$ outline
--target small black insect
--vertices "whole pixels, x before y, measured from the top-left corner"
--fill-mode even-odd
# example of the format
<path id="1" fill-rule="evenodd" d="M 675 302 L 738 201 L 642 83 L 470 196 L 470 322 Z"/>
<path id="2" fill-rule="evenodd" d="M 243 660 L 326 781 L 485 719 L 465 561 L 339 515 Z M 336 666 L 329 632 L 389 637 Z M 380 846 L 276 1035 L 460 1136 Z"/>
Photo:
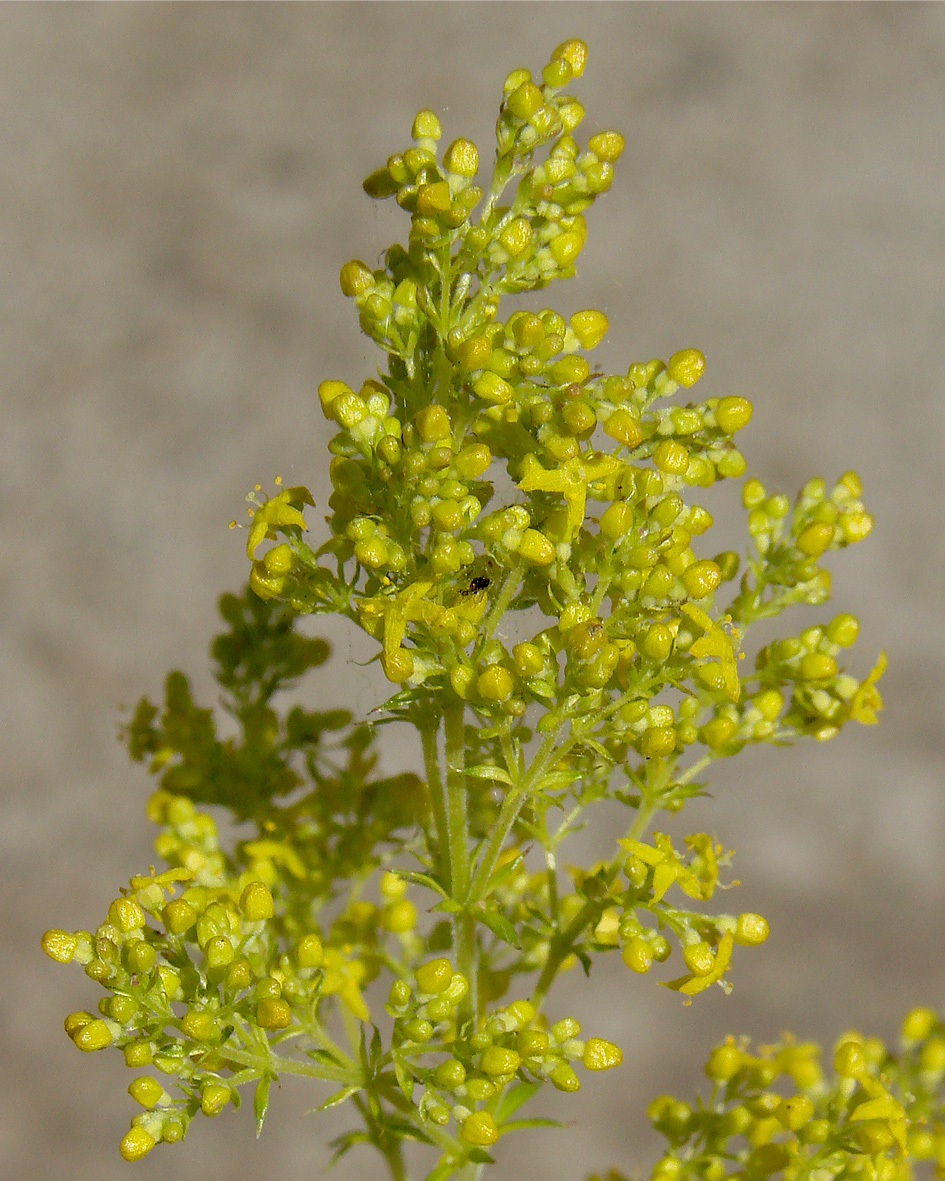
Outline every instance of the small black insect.
<path id="1" fill-rule="evenodd" d="M 462 592 L 463 595 L 470 596 L 478 593 L 484 590 L 490 585 L 491 579 L 485 575 L 479 575 L 472 578 L 467 586 Z"/>

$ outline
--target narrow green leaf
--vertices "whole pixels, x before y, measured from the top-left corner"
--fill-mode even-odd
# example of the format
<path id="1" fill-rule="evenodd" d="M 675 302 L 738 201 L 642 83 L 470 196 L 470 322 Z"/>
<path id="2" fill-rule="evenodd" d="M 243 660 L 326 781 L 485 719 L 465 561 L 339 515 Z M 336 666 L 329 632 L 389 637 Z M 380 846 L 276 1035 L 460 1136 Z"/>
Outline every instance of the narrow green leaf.
<path id="1" fill-rule="evenodd" d="M 492 931 L 498 938 L 521 951 L 521 944 L 514 926 L 508 919 L 497 910 L 489 906 L 477 905 L 473 911 L 474 916 Z"/>
<path id="2" fill-rule="evenodd" d="M 412 1076 L 406 1069 L 400 1060 L 395 1058 L 393 1063 L 395 1075 L 399 1086 L 405 1097 L 411 1101 L 414 1087 L 414 1081 Z"/>
<path id="3" fill-rule="evenodd" d="M 487 764 L 482 764 L 472 767 L 466 768 L 464 773 L 469 776 L 490 780 L 511 786 L 513 782 L 508 772 L 496 766 Z"/>
<path id="4" fill-rule="evenodd" d="M 502 865 L 494 871 L 488 880 L 485 893 L 487 896 L 504 883 L 519 872 L 523 863 L 523 858 L 518 856 Z"/>
<path id="5" fill-rule="evenodd" d="M 505 1133 L 510 1131 L 538 1127 L 548 1127 L 563 1128 L 569 1126 L 568 1124 L 554 1119 L 543 1117 L 532 1118 L 507 1122 L 502 1125 L 502 1132 Z"/>
<path id="6" fill-rule="evenodd" d="M 449 898 L 448 892 L 433 876 L 419 872 L 409 872 L 401 875 L 405 881 L 425 886 L 437 893 L 444 898 Z"/>
<path id="7" fill-rule="evenodd" d="M 326 1110 L 343 1102 L 352 1095 L 356 1093 L 360 1088 L 352 1085 L 348 1085 L 334 1093 L 314 1110 Z"/>
<path id="8" fill-rule="evenodd" d="M 254 1110 L 256 1133 L 256 1138 L 260 1137 L 268 1105 L 271 1080 L 271 1076 L 265 1076 L 259 1079 L 254 1092 Z"/>
<path id="9" fill-rule="evenodd" d="M 519 1107 L 530 1099 L 542 1088 L 543 1084 L 537 1081 L 529 1083 L 522 1083 L 508 1089 L 502 1096 L 493 1114 L 497 1124 L 504 1127 L 507 1120 Z"/>

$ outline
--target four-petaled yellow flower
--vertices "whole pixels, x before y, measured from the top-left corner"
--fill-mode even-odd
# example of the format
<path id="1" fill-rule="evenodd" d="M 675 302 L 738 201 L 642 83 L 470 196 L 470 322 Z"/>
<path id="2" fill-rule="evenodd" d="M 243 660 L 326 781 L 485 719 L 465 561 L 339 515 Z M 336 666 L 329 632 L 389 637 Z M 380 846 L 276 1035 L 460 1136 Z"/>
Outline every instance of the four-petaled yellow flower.
<path id="1" fill-rule="evenodd" d="M 682 612 L 695 622 L 705 633 L 689 647 L 689 652 L 695 657 L 716 657 L 720 663 L 726 694 L 734 702 L 738 702 L 740 695 L 740 683 L 737 670 L 736 654 L 732 638 L 700 608 L 688 602 L 681 606 Z M 733 629 L 735 639 L 739 638 L 739 633 Z"/>
<path id="2" fill-rule="evenodd" d="M 863 724 L 877 724 L 877 712 L 883 708 L 883 700 L 875 685 L 885 671 L 887 664 L 886 651 L 881 651 L 875 665 L 866 678 L 859 686 L 850 701 L 848 708 L 848 717 Z"/>
<path id="3" fill-rule="evenodd" d="M 584 520 L 586 500 L 589 486 L 596 482 L 616 475 L 625 465 L 613 456 L 589 450 L 554 469 L 545 469 L 533 454 L 527 455 L 523 462 L 523 475 L 517 485 L 524 492 L 537 491 L 563 493 L 568 513 L 568 521 L 571 537 L 580 528 Z"/>

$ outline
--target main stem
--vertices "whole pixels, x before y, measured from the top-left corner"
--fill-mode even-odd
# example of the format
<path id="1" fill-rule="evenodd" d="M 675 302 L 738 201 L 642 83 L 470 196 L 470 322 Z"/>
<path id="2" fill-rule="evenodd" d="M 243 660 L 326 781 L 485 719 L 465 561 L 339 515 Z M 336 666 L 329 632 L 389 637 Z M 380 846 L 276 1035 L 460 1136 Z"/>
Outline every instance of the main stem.
<path id="1" fill-rule="evenodd" d="M 464 705 L 461 700 L 447 706 L 444 715 L 444 735 L 446 774 L 446 816 L 448 833 L 451 901 L 460 909 L 453 914 L 453 939 L 458 971 L 468 980 L 469 990 L 462 1007 L 463 1019 L 475 1018 L 478 1012 L 477 984 L 478 980 L 478 961 L 474 918 L 467 910 L 471 870 L 468 822 L 468 798 L 465 771 L 465 746 Z"/>

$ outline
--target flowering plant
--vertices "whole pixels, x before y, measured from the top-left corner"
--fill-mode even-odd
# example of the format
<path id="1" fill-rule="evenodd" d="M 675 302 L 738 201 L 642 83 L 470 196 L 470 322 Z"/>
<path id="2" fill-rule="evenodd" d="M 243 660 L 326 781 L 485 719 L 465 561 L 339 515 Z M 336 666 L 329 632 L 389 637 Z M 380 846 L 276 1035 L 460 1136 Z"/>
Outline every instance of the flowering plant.
<path id="1" fill-rule="evenodd" d="M 855 473 L 807 481 L 793 502 L 749 477 L 741 485 L 750 550 L 714 552 L 699 490 L 747 473 L 734 437 L 752 415 L 743 397 L 693 398 L 705 359 L 693 347 L 607 375 L 591 358 L 609 325 L 600 310 L 502 312 L 504 298 L 571 277 L 586 237 L 585 211 L 610 187 L 624 139 L 613 130 L 575 139 L 585 112 L 569 88 L 585 69 L 586 46 L 573 39 L 557 47 L 538 79 L 522 68 L 505 78 L 492 175 L 479 186 L 479 150 L 464 138 L 440 151 L 441 123 L 429 109 L 415 116 L 411 143 L 363 183 L 371 198 L 394 198 L 411 220 L 406 243 L 389 246 L 376 270 L 355 259 L 341 267 L 341 287 L 384 356 L 377 375 L 355 388 L 330 379 L 317 390 L 323 411 L 334 424 L 327 540 L 308 543 L 309 491 L 300 486 L 250 494 L 249 587 L 219 601 L 225 629 L 211 645 L 229 737 L 180 672 L 168 675 L 162 708 L 142 699 L 124 733 L 130 751 L 161 783 L 147 805 L 164 869 L 132 878 L 93 931 L 47 931 L 42 946 L 55 961 L 77 963 L 106 990 L 98 1010 L 71 1013 L 64 1028 L 81 1051 L 117 1046 L 137 1075 L 128 1091 L 141 1108 L 119 1148 L 129 1162 L 184 1137 L 197 1115 L 216 1116 L 251 1092 L 257 1130 L 266 1117 L 272 1082 L 289 1073 L 315 1080 L 322 1108 L 347 1102 L 361 1122 L 334 1144 L 336 1157 L 363 1142 L 380 1151 L 396 1181 L 409 1174 L 403 1146 L 412 1140 L 426 1181 L 477 1177 L 501 1135 L 550 1122 L 522 1111 L 546 1084 L 567 1092 L 623 1060 L 604 1028 L 584 1037 L 577 1018 L 555 1012 L 549 993 L 561 971 L 614 952 L 639 976 L 669 961 L 664 985 L 690 1000 L 715 984 L 728 991 L 733 955 L 766 939 L 766 919 L 717 907 L 732 856 L 707 833 L 672 836 L 676 813 L 702 791 L 711 765 L 753 744 L 830 739 L 848 722 L 875 723 L 884 656 L 861 681 L 842 664 L 859 624 L 845 612 L 763 645 L 745 662 L 751 627 L 797 603 L 820 608 L 831 596 L 825 556 L 863 539 L 872 527 Z M 945 1026 L 922 1008 L 906 1017 L 901 1054 L 854 1032 L 841 1037 L 827 1078 L 810 1043 L 755 1048 L 728 1038 L 708 1058 L 709 1095 L 694 1107 L 663 1095 L 648 1112 L 669 1143 L 653 1180 L 747 1176 L 900 1178 L 915 1157 L 945 1163 Z M 302 616 L 336 613 L 371 636 L 392 694 L 365 719 L 284 702 L 283 693 L 328 658 L 328 645 L 299 628 Z M 564 844 L 603 800 L 623 806 L 627 831 L 587 867 L 564 862 Z M 413 727 L 423 774 L 379 774 L 374 732 L 391 721 Z M 222 841 L 211 809 L 221 810 L 239 836 Z"/>

